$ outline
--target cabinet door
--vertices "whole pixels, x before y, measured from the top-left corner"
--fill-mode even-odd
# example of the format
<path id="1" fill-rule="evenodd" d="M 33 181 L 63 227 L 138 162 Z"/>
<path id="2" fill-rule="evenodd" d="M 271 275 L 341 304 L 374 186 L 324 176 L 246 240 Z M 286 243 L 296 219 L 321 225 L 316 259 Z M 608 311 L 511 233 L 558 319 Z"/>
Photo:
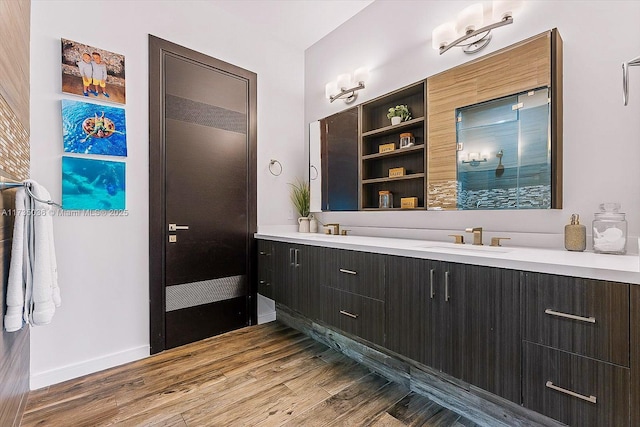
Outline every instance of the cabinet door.
<path id="1" fill-rule="evenodd" d="M 339 299 L 340 328 L 344 331 L 379 345 L 385 345 L 385 310 L 383 301 L 378 300 L 351 293 L 338 290 Z"/>
<path id="2" fill-rule="evenodd" d="M 433 365 L 432 349 L 435 343 L 433 317 L 435 299 L 438 295 L 436 279 L 443 273 L 439 262 L 419 259 L 400 257 L 388 257 L 387 265 L 388 281 L 386 305 L 387 309 L 387 328 L 386 347 L 393 351 L 429 366 Z"/>
<path id="3" fill-rule="evenodd" d="M 464 296 L 466 300 L 464 334 L 464 370 L 462 380 L 517 403 L 521 403 L 521 350 L 522 346 L 520 304 L 520 273 L 512 270 L 467 265 L 459 267 L 464 269 L 466 291 Z"/>
<path id="4" fill-rule="evenodd" d="M 273 258 L 273 242 L 265 240 L 258 240 L 258 293 L 268 298 L 273 299 L 274 297 L 272 282 Z"/>
<path id="5" fill-rule="evenodd" d="M 433 367 L 457 378 L 463 378 L 464 366 L 466 358 L 465 338 L 468 314 L 467 309 L 467 290 L 465 265 L 446 263 L 441 263 L 441 267 L 436 276 L 434 314 L 432 325 L 434 332 L 435 341 L 431 345 L 432 349 Z"/>
<path id="6" fill-rule="evenodd" d="M 525 311 L 524 339 L 536 343 L 629 367 L 629 348 L 630 334 L 629 285 L 625 284 L 536 273 L 524 273 Z"/>
<path id="7" fill-rule="evenodd" d="M 273 264 L 272 279 L 273 293 L 275 301 L 292 308 L 294 297 L 292 289 L 292 271 L 294 267 L 294 246 L 284 243 L 274 243 L 273 248 Z"/>

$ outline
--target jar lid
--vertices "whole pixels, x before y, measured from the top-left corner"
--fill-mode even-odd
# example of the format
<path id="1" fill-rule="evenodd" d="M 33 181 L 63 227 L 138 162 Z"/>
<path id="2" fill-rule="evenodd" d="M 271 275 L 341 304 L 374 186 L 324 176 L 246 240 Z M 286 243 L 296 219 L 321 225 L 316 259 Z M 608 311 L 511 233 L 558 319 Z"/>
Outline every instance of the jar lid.
<path id="1" fill-rule="evenodd" d="M 411 133 L 401 133 L 400 136 L 400 138 L 411 137 L 413 137 L 413 134 Z"/>
<path id="2" fill-rule="evenodd" d="M 601 212 L 599 213 L 595 213 L 594 215 L 594 219 L 597 220 L 621 221 L 625 221 L 625 213 L 613 212 Z"/>
<path id="3" fill-rule="evenodd" d="M 381 190 L 383 191 L 379 191 L 379 195 L 386 195 L 391 194 L 391 192 L 386 190 Z"/>

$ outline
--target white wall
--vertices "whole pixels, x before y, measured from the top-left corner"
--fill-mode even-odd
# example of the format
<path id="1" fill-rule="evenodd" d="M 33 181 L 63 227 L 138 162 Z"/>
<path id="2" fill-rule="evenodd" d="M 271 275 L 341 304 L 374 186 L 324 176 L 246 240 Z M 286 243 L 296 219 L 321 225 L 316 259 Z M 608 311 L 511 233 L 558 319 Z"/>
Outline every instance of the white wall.
<path id="1" fill-rule="evenodd" d="M 555 211 L 441 212 L 373 212 L 323 213 L 320 218 L 327 222 L 339 222 L 348 226 L 364 226 L 376 228 L 386 226 L 460 230 L 472 226 L 483 226 L 485 230 L 501 232 L 561 233 L 571 213 L 579 213 L 584 223 L 590 223 L 601 201 L 620 201 L 629 221 L 630 235 L 640 235 L 640 69 L 631 70 L 631 98 L 629 107 L 622 107 L 621 85 L 621 63 L 640 55 L 640 1 L 525 1 L 525 6 L 512 25 L 494 30 L 493 40 L 483 53 L 489 53 L 557 26 L 564 41 L 564 209 Z M 305 57 L 305 122 L 309 123 L 347 108 L 342 100 L 330 104 L 324 97 L 324 85 L 340 74 L 366 65 L 371 71 L 371 77 L 356 103 L 361 103 L 475 58 L 455 48 L 441 56 L 431 46 L 431 31 L 439 24 L 454 19 L 458 12 L 475 1 L 384 1 L 378 0 L 307 50 Z"/>
<path id="2" fill-rule="evenodd" d="M 148 355 L 148 33 L 152 34 L 255 72 L 258 76 L 258 222 L 262 225 L 286 223 L 288 214 L 288 182 L 303 174 L 304 131 L 303 102 L 303 52 L 271 40 L 268 34 L 258 34 L 252 26 L 216 7 L 212 2 L 164 1 L 68 1 L 34 0 L 32 4 L 31 69 L 31 176 L 49 189 L 54 199 L 60 200 L 62 146 L 60 100 L 69 97 L 60 93 L 60 38 L 66 38 L 126 55 L 127 104 L 126 113 L 129 154 L 127 158 L 127 201 L 128 217 L 55 217 L 54 222 L 60 284 L 63 302 L 51 325 L 34 328 L 31 335 L 31 358 L 32 388 L 36 388 Z M 270 157 L 278 159 L 284 166 L 284 173 L 276 178 L 269 174 L 267 168 Z"/>

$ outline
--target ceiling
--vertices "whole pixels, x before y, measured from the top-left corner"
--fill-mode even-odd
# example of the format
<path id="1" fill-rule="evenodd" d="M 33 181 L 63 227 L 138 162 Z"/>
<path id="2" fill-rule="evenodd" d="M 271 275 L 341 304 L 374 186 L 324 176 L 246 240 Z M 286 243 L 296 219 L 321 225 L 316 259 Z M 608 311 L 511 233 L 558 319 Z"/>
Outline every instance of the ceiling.
<path id="1" fill-rule="evenodd" d="M 271 34 L 277 39 L 301 50 L 305 50 L 328 34 L 374 1 L 372 0 L 216 0 L 214 5 L 249 21 L 262 32 Z"/>

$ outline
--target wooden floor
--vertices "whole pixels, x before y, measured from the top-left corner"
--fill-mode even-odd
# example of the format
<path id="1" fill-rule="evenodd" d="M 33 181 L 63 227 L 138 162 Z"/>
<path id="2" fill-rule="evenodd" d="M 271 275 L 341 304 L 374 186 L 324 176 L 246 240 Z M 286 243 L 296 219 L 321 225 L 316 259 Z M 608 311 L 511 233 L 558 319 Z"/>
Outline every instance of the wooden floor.
<path id="1" fill-rule="evenodd" d="M 475 424 L 433 402 L 381 377 L 333 350 L 278 322 L 246 328 L 161 353 L 146 359 L 32 392 L 21 426 L 98 426 L 111 425 L 134 426 L 277 426 L 475 426 Z"/>

